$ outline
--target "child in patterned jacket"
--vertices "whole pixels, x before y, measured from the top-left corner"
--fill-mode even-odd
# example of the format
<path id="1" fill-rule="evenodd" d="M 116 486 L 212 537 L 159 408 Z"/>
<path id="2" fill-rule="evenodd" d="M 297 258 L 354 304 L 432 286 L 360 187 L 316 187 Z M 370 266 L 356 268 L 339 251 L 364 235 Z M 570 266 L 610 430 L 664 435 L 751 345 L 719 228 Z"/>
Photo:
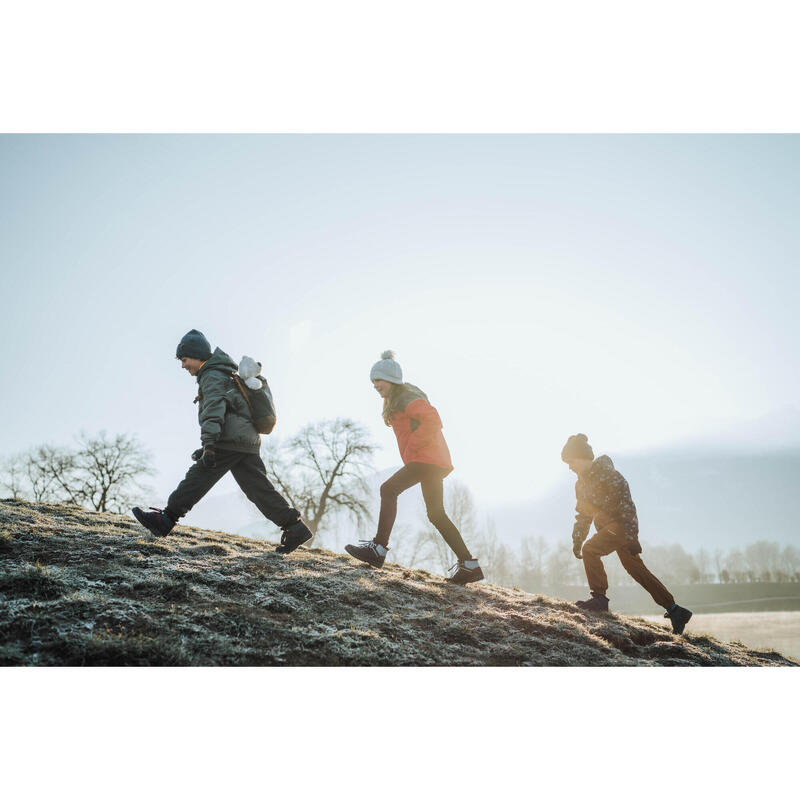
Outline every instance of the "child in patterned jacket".
<path id="1" fill-rule="evenodd" d="M 646 567 L 640 556 L 642 549 L 638 539 L 638 519 L 627 481 L 614 467 L 612 460 L 606 455 L 596 458 L 585 434 L 570 436 L 562 451 L 562 459 L 578 477 L 575 487 L 576 497 L 576 517 L 572 535 L 574 556 L 583 560 L 591 595 L 588 600 L 575 603 L 586 611 L 608 611 L 609 600 L 606 594 L 608 582 L 601 558 L 615 551 L 624 568 L 666 611 L 665 617 L 670 619 L 674 633 L 681 634 L 693 613 L 678 605 L 670 592 Z M 597 532 L 585 542 L 593 521 Z"/>

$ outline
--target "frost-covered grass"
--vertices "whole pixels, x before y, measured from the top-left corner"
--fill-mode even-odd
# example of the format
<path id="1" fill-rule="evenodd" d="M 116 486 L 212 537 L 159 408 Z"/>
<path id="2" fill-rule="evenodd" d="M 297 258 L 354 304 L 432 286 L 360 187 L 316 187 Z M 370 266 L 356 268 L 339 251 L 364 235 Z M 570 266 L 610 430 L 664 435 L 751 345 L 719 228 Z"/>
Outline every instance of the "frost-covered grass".
<path id="1" fill-rule="evenodd" d="M 179 526 L 169 538 L 153 539 L 131 518 L 87 511 L 77 507 L 0 501 L 0 665 L 745 665 L 792 664 L 777 653 L 721 643 L 705 635 L 672 636 L 662 625 L 617 614 L 587 615 L 565 601 L 485 584 L 452 588 L 440 576 L 391 564 L 377 571 L 339 554 L 304 547 L 287 557 L 275 554 L 273 546 L 262 541 Z"/>

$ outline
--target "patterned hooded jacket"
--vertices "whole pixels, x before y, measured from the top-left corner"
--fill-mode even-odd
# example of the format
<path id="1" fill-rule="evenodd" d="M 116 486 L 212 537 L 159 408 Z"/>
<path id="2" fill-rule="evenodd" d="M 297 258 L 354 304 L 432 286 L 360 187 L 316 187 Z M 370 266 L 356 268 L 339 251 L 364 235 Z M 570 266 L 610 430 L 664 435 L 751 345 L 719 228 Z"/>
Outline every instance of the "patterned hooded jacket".
<path id="1" fill-rule="evenodd" d="M 579 477 L 575 485 L 576 499 L 576 514 L 572 537 L 574 544 L 582 544 L 587 537 L 593 520 L 598 531 L 612 524 L 617 524 L 628 543 L 634 543 L 638 546 L 638 521 L 636 509 L 632 499 L 627 481 L 614 467 L 612 460 L 608 456 L 604 455 L 595 459 L 588 471 Z"/>

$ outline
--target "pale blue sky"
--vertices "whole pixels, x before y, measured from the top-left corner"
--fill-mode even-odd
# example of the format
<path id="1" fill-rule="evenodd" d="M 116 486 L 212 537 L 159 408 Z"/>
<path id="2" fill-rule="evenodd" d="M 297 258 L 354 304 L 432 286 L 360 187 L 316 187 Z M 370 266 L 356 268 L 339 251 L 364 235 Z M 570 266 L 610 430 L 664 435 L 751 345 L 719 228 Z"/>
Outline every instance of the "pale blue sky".
<path id="1" fill-rule="evenodd" d="M 262 361 L 276 397 L 281 436 L 323 416 L 351 416 L 368 426 L 383 447 L 377 467 L 399 464 L 393 435 L 379 421 L 380 401 L 369 384 L 369 368 L 385 347 L 396 349 L 407 380 L 422 386 L 441 413 L 458 476 L 486 504 L 524 501 L 564 475 L 558 452 L 567 434 L 585 430 L 599 452 L 640 450 L 750 425 L 752 419 L 797 408 L 800 139 L 796 136 L 389 136 L 4 136 L 0 137 L 0 265 L 4 455 L 44 441 L 67 443 L 80 429 L 136 432 L 154 455 L 156 496 L 163 498 L 182 475 L 198 439 L 193 382 L 173 358 L 178 339 L 194 326 L 237 359 L 246 352 Z"/>

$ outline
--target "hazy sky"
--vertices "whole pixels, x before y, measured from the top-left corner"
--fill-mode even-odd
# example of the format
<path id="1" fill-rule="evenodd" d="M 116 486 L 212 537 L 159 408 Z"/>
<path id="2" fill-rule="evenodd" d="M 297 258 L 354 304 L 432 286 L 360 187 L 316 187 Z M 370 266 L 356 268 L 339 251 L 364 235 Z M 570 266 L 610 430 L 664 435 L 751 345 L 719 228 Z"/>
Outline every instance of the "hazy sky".
<path id="1" fill-rule="evenodd" d="M 393 434 L 380 421 L 380 400 L 369 383 L 369 369 L 384 348 L 395 348 L 406 379 L 424 388 L 443 419 L 458 478 L 470 485 L 480 503 L 527 500 L 565 473 L 559 452 L 567 435 L 584 430 L 599 453 L 645 449 L 729 428 L 798 405 L 800 136 L 447 136 L 152 136 L 0 136 L 0 226 L 3 454 L 46 441 L 68 444 L 80 429 L 135 432 L 154 455 L 157 495 L 163 499 L 182 475 L 198 442 L 194 381 L 173 357 L 179 337 L 194 326 L 236 359 L 247 353 L 261 360 L 277 401 L 279 436 L 324 417 L 350 416 L 368 426 L 382 447 L 376 467 L 400 465 Z"/>

